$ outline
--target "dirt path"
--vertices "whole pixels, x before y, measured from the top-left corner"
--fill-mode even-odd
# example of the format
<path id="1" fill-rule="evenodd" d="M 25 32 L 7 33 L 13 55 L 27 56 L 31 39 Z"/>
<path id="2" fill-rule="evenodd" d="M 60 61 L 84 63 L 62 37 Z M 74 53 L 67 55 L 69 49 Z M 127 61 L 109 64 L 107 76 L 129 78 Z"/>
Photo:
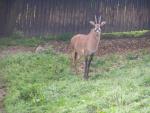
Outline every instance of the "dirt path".
<path id="1" fill-rule="evenodd" d="M 124 53 L 129 51 L 133 51 L 146 48 L 150 50 L 150 38 L 138 38 L 136 39 L 110 39 L 106 40 L 102 39 L 100 43 L 100 45 L 96 54 L 101 56 L 109 53 L 117 53 L 115 52 Z M 4 57 L 9 54 L 15 54 L 19 52 L 33 52 L 35 51 L 35 47 L 31 47 L 15 46 L 11 46 L 4 48 L 0 48 L 0 58 L 3 57 Z M 47 43 L 45 47 L 50 46 L 51 46 L 58 52 L 66 53 L 70 52 L 70 48 L 68 46 L 69 43 L 61 41 L 51 41 Z M 0 113 L 5 113 L 4 109 L 4 105 L 3 102 L 5 94 L 6 94 L 5 85 L 2 78 L 0 78 Z"/>

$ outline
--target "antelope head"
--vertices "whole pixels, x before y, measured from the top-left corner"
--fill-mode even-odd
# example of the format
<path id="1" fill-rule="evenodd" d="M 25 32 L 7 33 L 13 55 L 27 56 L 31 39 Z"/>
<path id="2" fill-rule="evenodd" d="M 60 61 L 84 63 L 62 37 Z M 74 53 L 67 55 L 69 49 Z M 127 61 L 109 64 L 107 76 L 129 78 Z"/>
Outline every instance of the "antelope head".
<path id="1" fill-rule="evenodd" d="M 95 23 L 94 21 L 90 21 L 90 24 L 94 26 L 94 31 L 97 33 L 101 33 L 101 27 L 103 27 L 106 23 L 106 21 L 102 21 L 101 23 L 101 15 L 98 19 L 98 21 L 95 14 Z"/>

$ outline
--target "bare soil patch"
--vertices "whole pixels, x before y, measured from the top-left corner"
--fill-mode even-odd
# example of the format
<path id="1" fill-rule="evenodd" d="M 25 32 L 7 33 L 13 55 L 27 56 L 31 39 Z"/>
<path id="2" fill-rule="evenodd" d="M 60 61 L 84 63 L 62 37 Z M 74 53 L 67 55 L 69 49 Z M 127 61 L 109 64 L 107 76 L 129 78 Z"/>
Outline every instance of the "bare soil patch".
<path id="1" fill-rule="evenodd" d="M 126 52 L 133 51 L 141 49 L 148 48 L 149 50 L 150 46 L 150 37 L 148 38 L 128 38 L 112 39 L 102 39 L 99 45 L 99 46 L 98 50 L 96 54 L 99 56 L 104 55 L 110 53 L 122 53 Z M 35 52 L 36 48 L 36 47 L 19 46 L 11 46 L 4 48 L 0 48 L 0 57 L 4 56 L 8 54 L 15 54 L 19 52 Z M 41 46 L 45 48 L 46 48 L 50 46 L 52 46 L 53 49 L 57 52 L 66 53 L 70 53 L 71 51 L 69 46 L 69 42 L 61 41 L 51 41 L 49 42 L 46 44 Z"/>
<path id="2" fill-rule="evenodd" d="M 149 49 L 150 49 L 150 38 L 133 38 L 135 39 L 129 38 L 122 39 L 124 38 L 120 39 L 102 39 L 99 45 L 99 46 L 98 50 L 96 54 L 99 56 L 104 55 L 110 53 L 122 53 L 126 52 L 133 51 L 146 48 Z M 69 42 L 57 41 L 52 41 L 48 43 L 50 44 L 48 45 L 50 45 L 58 52 L 60 52 L 67 53 L 71 51 L 69 47 Z"/>

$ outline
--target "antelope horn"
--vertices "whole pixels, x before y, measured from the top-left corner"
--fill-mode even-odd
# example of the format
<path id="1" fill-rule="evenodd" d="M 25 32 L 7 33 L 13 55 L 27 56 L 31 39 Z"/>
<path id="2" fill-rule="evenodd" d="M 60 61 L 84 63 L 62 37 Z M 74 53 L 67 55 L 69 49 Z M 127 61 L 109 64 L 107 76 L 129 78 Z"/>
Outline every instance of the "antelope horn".
<path id="1" fill-rule="evenodd" d="M 101 15 L 99 18 L 99 25 L 101 22 Z"/>
<path id="2" fill-rule="evenodd" d="M 95 22 L 97 25 L 97 19 L 95 14 Z"/>

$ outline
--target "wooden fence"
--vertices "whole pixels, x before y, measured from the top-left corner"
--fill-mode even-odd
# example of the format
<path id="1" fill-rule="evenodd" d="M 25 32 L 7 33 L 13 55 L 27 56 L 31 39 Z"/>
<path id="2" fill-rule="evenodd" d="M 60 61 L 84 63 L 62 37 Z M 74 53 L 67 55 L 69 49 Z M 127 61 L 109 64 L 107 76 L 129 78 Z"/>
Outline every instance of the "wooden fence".
<path id="1" fill-rule="evenodd" d="M 33 36 L 56 34 L 69 33 L 67 32 L 78 33 L 76 32 L 84 33 L 88 32 L 92 26 L 90 26 L 89 21 L 94 19 L 94 15 L 98 13 L 98 14 L 102 15 L 102 19 L 107 21 L 107 24 L 103 29 L 104 32 L 123 31 L 139 30 L 146 29 L 150 29 L 150 0 L 0 0 L 0 35 L 6 34 L 10 34 L 13 32 L 18 31 L 22 32 L 26 35 Z"/>

